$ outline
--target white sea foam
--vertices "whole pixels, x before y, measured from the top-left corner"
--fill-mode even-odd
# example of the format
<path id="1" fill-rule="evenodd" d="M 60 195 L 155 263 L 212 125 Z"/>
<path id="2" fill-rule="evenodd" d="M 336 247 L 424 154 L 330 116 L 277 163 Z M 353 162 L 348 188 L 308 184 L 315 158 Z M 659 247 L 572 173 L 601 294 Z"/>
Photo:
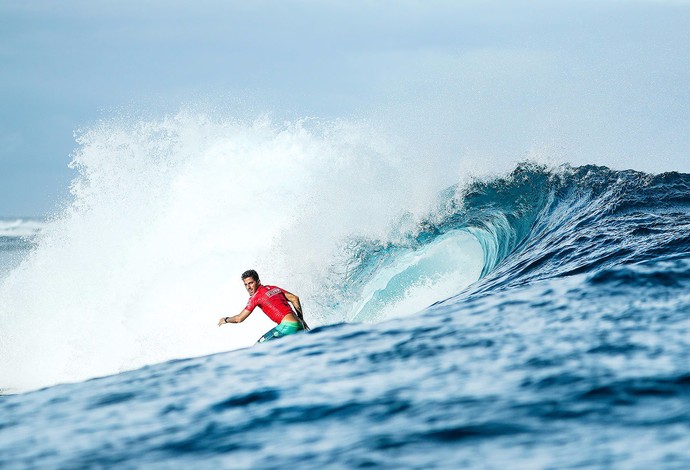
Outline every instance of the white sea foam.
<path id="1" fill-rule="evenodd" d="M 339 244 L 348 235 L 385 238 L 402 213 L 421 214 L 428 210 L 439 190 L 460 177 L 454 165 L 428 165 L 421 156 L 409 155 L 367 125 L 340 121 L 326 123 L 310 120 L 277 124 L 266 117 L 247 123 L 196 112 L 182 112 L 162 119 L 143 120 L 124 117 L 104 122 L 82 134 L 72 164 L 80 173 L 72 185 L 73 203 L 41 230 L 35 250 L 0 284 L 0 320 L 3 334 L 0 346 L 0 386 L 22 389 L 104 375 L 174 358 L 206 354 L 251 345 L 271 324 L 261 313 L 253 315 L 242 325 L 215 326 L 219 317 L 240 312 L 247 298 L 238 275 L 247 268 L 256 268 L 266 283 L 277 284 L 300 295 L 305 305 L 307 319 L 313 324 L 348 320 L 343 313 L 314 310 Z"/>

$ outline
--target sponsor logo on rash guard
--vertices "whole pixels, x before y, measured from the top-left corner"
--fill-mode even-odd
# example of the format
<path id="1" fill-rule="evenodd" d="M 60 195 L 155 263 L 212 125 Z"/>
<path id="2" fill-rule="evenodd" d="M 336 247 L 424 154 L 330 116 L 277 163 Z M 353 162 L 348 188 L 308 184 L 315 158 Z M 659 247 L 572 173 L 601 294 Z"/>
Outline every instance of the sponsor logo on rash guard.
<path id="1" fill-rule="evenodd" d="M 265 293 L 265 294 L 267 297 L 271 297 L 282 292 L 280 288 L 273 288 Z"/>

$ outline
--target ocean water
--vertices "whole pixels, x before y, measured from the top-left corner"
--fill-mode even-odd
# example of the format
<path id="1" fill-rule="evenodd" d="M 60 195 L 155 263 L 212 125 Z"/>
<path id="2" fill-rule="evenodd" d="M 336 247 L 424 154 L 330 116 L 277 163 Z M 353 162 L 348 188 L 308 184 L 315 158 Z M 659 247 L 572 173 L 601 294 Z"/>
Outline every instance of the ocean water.
<path id="1" fill-rule="evenodd" d="M 45 223 L 42 219 L 34 217 L 0 217 L 0 278 L 6 275 L 18 266 L 32 246 L 32 241 L 35 236 L 39 234 Z"/>
<path id="2" fill-rule="evenodd" d="M 690 175 L 680 173 L 646 174 L 639 171 L 525 161 L 495 175 L 421 164 L 367 127 L 342 123 L 244 123 L 182 114 L 162 121 L 108 122 L 81 135 L 73 165 L 80 172 L 72 187 L 74 201 L 58 215 L 28 231 L 30 220 L 3 221 L 1 250 L 6 253 L 0 286 L 0 389 L 0 468 L 394 468 L 690 468 Z M 247 300 L 238 275 L 252 266 L 268 281 L 301 295 L 312 331 L 250 348 L 269 325 L 258 311 L 245 324 L 216 328 L 217 317 L 238 312 Z"/>

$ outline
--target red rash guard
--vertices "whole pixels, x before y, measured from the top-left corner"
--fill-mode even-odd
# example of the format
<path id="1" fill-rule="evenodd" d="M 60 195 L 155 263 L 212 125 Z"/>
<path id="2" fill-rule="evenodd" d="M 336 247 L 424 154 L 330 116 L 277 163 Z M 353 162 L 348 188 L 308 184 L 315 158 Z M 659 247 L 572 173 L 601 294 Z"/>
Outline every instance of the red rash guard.
<path id="1" fill-rule="evenodd" d="M 264 285 L 260 285 L 254 295 L 251 296 L 245 309 L 251 313 L 257 306 L 275 323 L 280 323 L 287 314 L 293 314 L 293 311 L 285 295 L 285 291 L 279 287 Z"/>

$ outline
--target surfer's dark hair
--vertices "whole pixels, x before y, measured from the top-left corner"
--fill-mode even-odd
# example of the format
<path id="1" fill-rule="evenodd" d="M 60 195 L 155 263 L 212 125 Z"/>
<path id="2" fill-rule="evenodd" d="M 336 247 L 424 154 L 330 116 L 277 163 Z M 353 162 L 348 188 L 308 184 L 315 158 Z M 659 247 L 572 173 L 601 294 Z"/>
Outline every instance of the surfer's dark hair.
<path id="1" fill-rule="evenodd" d="M 259 277 L 258 273 L 255 270 L 251 269 L 253 270 L 248 270 L 244 272 L 241 276 L 242 281 L 243 280 L 247 278 L 251 278 L 256 281 L 259 282 Z"/>

